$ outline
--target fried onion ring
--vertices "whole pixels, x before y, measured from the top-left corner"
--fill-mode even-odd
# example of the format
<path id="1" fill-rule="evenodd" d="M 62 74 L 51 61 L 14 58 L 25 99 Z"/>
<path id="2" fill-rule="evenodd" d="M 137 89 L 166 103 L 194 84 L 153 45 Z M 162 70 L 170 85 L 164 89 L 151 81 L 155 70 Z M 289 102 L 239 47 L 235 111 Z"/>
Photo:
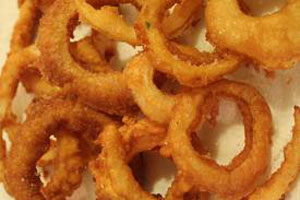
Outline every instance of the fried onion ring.
<path id="1" fill-rule="evenodd" d="M 300 18 L 299 14 L 300 10 L 300 1 L 296 0 L 290 0 L 286 1 L 286 5 L 277 12 L 266 16 L 260 17 L 249 16 L 241 11 L 239 5 L 238 0 L 209 0 L 205 11 L 208 34 L 210 40 L 222 49 L 228 49 L 232 51 L 237 52 L 255 60 L 258 64 L 262 64 L 262 67 L 268 70 L 281 69 L 286 69 L 295 65 L 300 59 L 300 40 L 299 38 L 300 32 L 299 28 L 300 24 Z"/>
<path id="2" fill-rule="evenodd" d="M 57 0 L 51 7 L 41 21 L 39 34 L 38 46 L 42 54 L 41 57 L 45 65 L 42 65 L 42 71 L 50 80 L 60 85 L 64 85 L 69 84 L 71 92 L 79 96 L 79 97 L 83 102 L 96 109 L 104 111 L 111 114 L 118 114 L 118 115 L 131 112 L 135 109 L 134 103 L 126 84 L 125 79 L 122 73 L 117 71 L 101 74 L 99 73 L 95 74 L 82 69 L 74 60 L 70 54 L 68 45 L 69 33 L 68 28 L 74 17 L 76 17 L 76 6 L 72 0 Z"/>
<path id="3" fill-rule="evenodd" d="M 295 107 L 294 117 L 295 125 L 293 131 L 293 137 L 291 141 L 287 145 L 284 150 L 285 160 L 281 165 L 281 167 L 261 186 L 256 189 L 247 199 L 250 200 L 262 200 L 260 199 L 276 200 L 280 199 L 290 188 L 291 183 L 292 183 L 296 180 L 298 175 L 300 171 L 300 107 Z"/>
<path id="4" fill-rule="evenodd" d="M 11 150 L 5 162 L 5 181 L 7 190 L 18 200 L 31 200 L 44 199 L 44 198 L 40 191 L 42 184 L 38 176 L 36 176 L 36 163 L 41 156 L 46 152 L 49 145 L 49 136 L 62 126 L 76 133 L 84 132 L 85 127 L 100 127 L 114 122 L 110 118 L 103 114 L 96 112 L 73 101 L 69 100 L 64 100 L 55 98 L 57 99 L 43 100 L 38 100 L 31 105 L 27 114 L 27 118 L 22 126 L 20 134 L 18 134 L 12 144 Z M 23 156 L 25 152 L 26 156 Z"/>
<path id="5" fill-rule="evenodd" d="M 224 80 L 208 86 L 206 95 L 202 95 L 194 97 L 187 95 L 183 96 L 181 100 L 175 108 L 175 112 L 169 126 L 168 137 L 168 143 L 171 147 L 172 151 L 172 157 L 178 169 L 186 173 L 187 178 L 196 183 L 198 187 L 209 192 L 215 193 L 224 198 L 233 199 L 239 199 L 247 195 L 255 189 L 257 179 L 266 171 L 268 166 L 270 146 L 270 139 L 272 132 L 272 120 L 270 110 L 263 97 L 253 88 L 246 85 Z M 245 102 L 249 108 L 252 119 L 251 121 L 252 131 L 251 145 L 247 153 L 247 157 L 235 167 L 230 169 L 226 169 L 207 157 L 201 156 L 194 150 L 189 138 L 189 130 L 193 129 L 203 114 L 200 111 L 200 117 L 198 111 L 207 95 L 231 97 L 233 100 Z M 242 175 L 243 179 L 239 179 Z"/>
<path id="6" fill-rule="evenodd" d="M 193 64 L 189 54 L 181 48 L 167 40 L 163 32 L 161 23 L 166 7 L 166 2 L 159 0 L 147 0 L 144 4 L 139 18 L 135 27 L 139 38 L 146 47 L 148 51 L 148 55 L 155 68 L 155 69 L 174 76 L 181 84 L 193 87 L 197 87 L 206 85 L 219 79 L 224 75 L 231 72 L 237 68 L 240 61 L 238 57 L 227 53 L 221 56 L 213 55 L 214 58 L 212 62 L 208 62 Z M 177 52 L 174 55 L 172 51 Z M 198 54 L 202 54 L 199 51 Z"/>
<path id="7" fill-rule="evenodd" d="M 145 119 L 135 123 L 126 125 L 118 130 L 115 126 L 107 126 L 101 135 L 101 143 L 103 146 L 103 151 L 97 160 L 90 165 L 92 171 L 96 179 L 98 190 L 97 189 L 98 198 L 103 199 L 129 199 L 127 200 L 142 199 L 152 200 L 159 199 L 163 199 L 163 198 L 152 195 L 142 189 L 138 182 L 136 181 L 128 164 L 133 157 L 139 153 L 151 150 L 154 148 L 159 148 L 162 144 L 166 135 L 165 128 Z M 180 172 L 178 173 L 165 199 L 168 200 L 184 200 L 184 194 L 188 194 L 191 196 L 205 196 L 200 192 L 195 190 L 194 193 L 191 193 L 193 186 L 188 180 L 182 178 Z M 179 187 L 184 185 L 184 187 Z"/>

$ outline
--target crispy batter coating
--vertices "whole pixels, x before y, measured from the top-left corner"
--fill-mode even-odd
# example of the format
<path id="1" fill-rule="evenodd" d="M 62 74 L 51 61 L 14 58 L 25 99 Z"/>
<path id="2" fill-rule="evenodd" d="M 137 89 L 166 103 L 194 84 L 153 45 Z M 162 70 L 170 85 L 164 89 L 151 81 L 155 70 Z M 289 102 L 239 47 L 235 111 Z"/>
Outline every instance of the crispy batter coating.
<path id="1" fill-rule="evenodd" d="M 79 134 L 84 132 L 87 127 L 99 127 L 113 122 L 110 118 L 103 114 L 94 111 L 71 100 L 64 100 L 55 98 L 57 99 L 43 100 L 37 100 L 29 107 L 26 120 L 22 126 L 20 132 L 12 143 L 11 151 L 5 162 L 5 182 L 7 190 L 17 199 L 28 200 L 44 199 L 44 198 L 40 191 L 42 184 L 36 172 L 36 163 L 39 159 L 47 150 L 49 146 L 49 137 L 58 129 L 63 126 L 72 131 Z"/>
<path id="2" fill-rule="evenodd" d="M 112 2 L 103 3 L 101 8 L 97 10 L 91 5 L 86 2 L 86 0 L 75 0 L 79 12 L 84 21 L 88 21 L 95 29 L 109 37 L 117 40 L 126 42 L 132 45 L 138 45 L 141 41 L 138 40 L 136 33 L 133 27 L 127 23 L 124 19 L 119 13 L 118 8 L 110 6 Z M 184 0 L 180 3 L 176 4 L 174 9 L 172 13 L 164 17 L 162 24 L 163 30 L 166 35 L 170 38 L 174 38 L 180 35 L 194 22 L 199 20 L 200 15 L 194 14 L 199 12 L 201 5 L 201 1 L 188 0 Z M 138 9 L 142 7 L 145 1 L 146 0 L 117 0 L 113 3 L 121 4 L 128 3 L 134 4 Z M 172 0 L 167 0 L 166 3 L 169 7 L 173 5 L 178 1 Z M 97 19 L 105 19 L 103 20 L 95 20 Z"/>
<path id="3" fill-rule="evenodd" d="M 77 14 L 75 3 L 71 0 L 59 0 L 61 1 L 56 1 L 41 21 L 38 44 L 39 49 L 42 52 L 41 57 L 45 65 L 42 65 L 41 70 L 50 80 L 60 85 L 68 85 L 70 91 L 81 98 L 83 102 L 92 107 L 106 112 L 112 114 L 122 114 L 132 112 L 135 108 L 132 97 L 126 85 L 125 79 L 122 72 L 113 71 L 108 73 L 96 74 L 82 69 L 75 61 L 72 57 L 69 51 L 68 45 L 69 32 L 68 27 L 72 24 L 72 20 Z"/>
<path id="4" fill-rule="evenodd" d="M 223 198 L 238 199 L 244 197 L 254 190 L 258 178 L 265 172 L 268 166 L 268 161 L 269 161 L 270 139 L 272 134 L 272 117 L 268 106 L 265 101 L 258 91 L 251 87 L 240 83 L 223 80 L 209 86 L 207 89 L 207 95 L 199 95 L 193 98 L 192 96 L 187 95 L 182 97 L 182 100 L 177 104 L 174 114 L 169 126 L 167 143 L 172 149 L 172 157 L 179 170 L 183 171 L 190 181 L 195 182 L 195 184 L 206 191 L 212 192 L 217 194 Z M 236 161 L 234 168 L 228 169 L 217 164 L 216 162 L 204 156 L 199 156 L 199 154 L 194 150 L 190 141 L 190 131 L 197 125 L 203 112 L 201 109 L 204 108 L 201 106 L 205 100 L 205 96 L 231 97 L 234 101 L 242 101 L 246 103 L 249 109 L 252 120 L 249 121 L 251 128 L 251 137 L 246 140 L 246 143 L 251 142 L 246 154 L 247 156 L 243 158 L 242 156 Z"/>
<path id="5" fill-rule="evenodd" d="M 194 64 L 191 60 L 183 58 L 189 58 L 189 54 L 183 50 L 187 48 L 179 48 L 168 40 L 162 31 L 161 24 L 162 18 L 166 9 L 166 2 L 158 0 L 147 0 L 144 4 L 139 18 L 135 27 L 139 38 L 147 50 L 149 58 L 155 68 L 156 69 L 173 76 L 183 85 L 191 87 L 201 87 L 220 79 L 224 75 L 230 73 L 238 68 L 240 61 L 239 57 L 225 52 L 225 55 L 214 55 L 214 58 L 212 62 L 205 62 Z M 176 48 L 176 52 L 180 52 L 179 55 L 171 51 Z"/>
<path id="6" fill-rule="evenodd" d="M 258 17 L 248 15 L 242 12 L 239 6 L 238 0 L 208 0 L 205 12 L 206 18 L 206 22 L 208 33 L 208 37 L 218 48 L 230 50 L 246 56 L 250 58 L 267 70 L 286 69 L 294 66 L 300 59 L 300 38 L 299 40 L 300 30 L 299 28 L 300 24 L 300 0 L 287 0 L 285 6 L 279 11 L 270 15 Z"/>

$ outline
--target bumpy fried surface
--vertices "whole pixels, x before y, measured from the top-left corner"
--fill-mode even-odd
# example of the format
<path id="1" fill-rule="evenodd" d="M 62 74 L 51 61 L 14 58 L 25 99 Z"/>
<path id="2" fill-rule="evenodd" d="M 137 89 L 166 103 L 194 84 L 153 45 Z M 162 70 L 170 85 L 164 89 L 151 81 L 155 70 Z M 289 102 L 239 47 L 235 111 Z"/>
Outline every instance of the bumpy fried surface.
<path id="1" fill-rule="evenodd" d="M 268 104 L 261 93 L 249 84 L 233 81 L 235 74 L 229 75 L 247 62 L 269 71 L 290 68 L 300 59 L 300 0 L 287 0 L 285 5 L 278 12 L 262 17 L 252 16 L 245 2 L 237 0 L 31 0 L 18 0 L 19 16 L 13 31 L 9 52 L 0 77 L 0 179 L 7 191 L 17 200 L 63 200 L 76 195 L 87 169 L 93 175 L 97 198 L 102 200 L 206 200 L 212 194 L 226 200 L 278 200 L 288 191 L 300 172 L 300 140 L 299 131 L 300 109 L 295 106 L 293 138 L 284 149 L 285 159 L 278 170 L 265 180 L 265 173 L 270 166 L 269 158 L 271 149 L 272 117 Z M 205 123 L 215 126 L 218 122 L 219 102 L 223 98 L 235 101 L 243 119 L 245 140 L 244 148 L 226 165 L 219 164 L 210 156 L 215 154 L 207 150 L 212 141 L 206 143 L 201 136 Z M 143 152 L 154 151 L 172 162 L 177 170 L 165 196 L 147 191 L 142 187 L 148 185 L 143 164 Z M 14 115 L 13 103 L 20 95 L 16 93 L 19 86 L 24 86 L 26 92 L 33 97 L 26 111 L 19 116 Z M 203 37 L 205 32 L 204 23 L 195 24 L 202 19 L 207 27 L 207 38 L 214 48 L 212 52 L 201 51 L 191 45 Z M 11 148 L 6 144 L 7 139 L 12 143 Z M 77 34 L 84 29 L 85 35 Z M 9 136 L 4 140 L 4 131 Z"/>
<path id="2" fill-rule="evenodd" d="M 56 100 L 38 100 L 31 105 L 28 111 L 26 120 L 20 129 L 21 130 L 12 144 L 11 150 L 5 164 L 5 184 L 8 191 L 14 195 L 16 199 L 44 199 L 40 191 L 42 184 L 39 178 L 36 174 L 36 163 L 41 156 L 46 152 L 49 146 L 49 136 L 62 126 L 66 126 L 70 130 L 77 133 L 80 132 L 84 132 L 87 127 L 100 127 L 105 124 L 112 123 L 111 119 L 103 114 L 95 112 L 90 109 L 70 100 L 54 99 Z"/>
<path id="3" fill-rule="evenodd" d="M 296 0 L 291 0 L 287 1 L 285 6 L 278 12 L 262 17 L 256 17 L 245 14 L 241 11 L 237 0 L 226 0 L 222 1 L 216 0 L 209 0 L 205 12 L 209 39 L 220 48 L 233 51 L 249 57 L 266 69 L 272 70 L 277 69 L 284 69 L 292 67 L 300 60 L 300 43 L 299 36 L 300 32 L 299 28 L 300 22 L 300 18 L 299 14 L 300 8 L 300 1 Z"/>

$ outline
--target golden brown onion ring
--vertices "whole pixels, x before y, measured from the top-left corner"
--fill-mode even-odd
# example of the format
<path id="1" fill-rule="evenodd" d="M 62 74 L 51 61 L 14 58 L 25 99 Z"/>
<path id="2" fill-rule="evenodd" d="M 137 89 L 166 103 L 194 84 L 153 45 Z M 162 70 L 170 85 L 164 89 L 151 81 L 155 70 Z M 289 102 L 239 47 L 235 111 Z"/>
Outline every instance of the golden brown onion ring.
<path id="1" fill-rule="evenodd" d="M 6 154 L 6 147 L 5 142 L 2 137 L 2 132 L 5 128 L 8 134 L 10 139 L 12 140 L 14 139 L 15 131 L 13 131 L 17 128 L 18 124 L 16 120 L 16 117 L 12 110 L 12 104 L 17 91 L 18 86 L 21 78 L 21 74 L 25 71 L 27 66 L 35 62 L 40 54 L 36 47 L 33 45 L 25 48 L 21 50 L 21 46 L 18 42 L 12 45 L 17 48 L 15 48 L 15 52 L 9 55 L 2 70 L 0 78 L 0 82 L 5 84 L 0 84 L 0 126 L 1 132 L 0 147 L 1 153 L 0 164 L 3 168 L 3 162 L 5 158 Z M 44 93 L 45 89 L 38 90 Z M 40 83 L 40 80 L 35 82 Z M 46 83 L 44 86 L 48 86 Z"/>
<path id="2" fill-rule="evenodd" d="M 36 174 L 36 163 L 42 155 L 46 152 L 49 145 L 49 136 L 52 134 L 62 126 L 71 131 L 77 133 L 84 133 L 86 127 L 93 127 L 98 129 L 107 124 L 114 123 L 111 119 L 105 115 L 94 111 L 89 108 L 70 100 L 64 100 L 56 98 L 55 99 L 45 100 L 37 100 L 30 106 L 27 114 L 27 118 L 22 127 L 20 132 L 12 143 L 11 151 L 5 162 L 5 181 L 7 190 L 17 199 L 30 200 L 45 199 L 40 191 L 42 184 L 39 178 Z"/>
<path id="3" fill-rule="evenodd" d="M 80 14 L 82 18 L 90 23 L 95 29 L 104 34 L 108 37 L 112 38 L 116 40 L 123 41 L 133 45 L 137 45 L 141 43 L 137 38 L 134 28 L 125 22 L 123 18 L 118 12 L 116 8 L 109 6 L 104 6 L 98 10 L 97 10 L 90 5 L 84 0 L 76 0 L 77 7 Z M 198 20 L 200 15 L 196 16 L 201 6 L 201 1 L 189 0 L 183 0 L 181 4 L 175 5 L 174 12 L 164 18 L 163 22 L 163 31 L 169 38 L 173 38 L 181 34 L 183 30 L 190 26 L 193 22 Z M 138 7 L 140 7 L 143 5 L 144 1 L 121 0 L 117 3 L 132 3 Z M 169 1 L 165 1 L 169 6 L 175 3 L 175 0 L 171 0 Z"/>
<path id="4" fill-rule="evenodd" d="M 296 0 L 290 0 L 286 1 L 286 5 L 279 11 L 275 13 L 261 17 L 249 16 L 241 11 L 237 0 L 209 0 L 205 11 L 208 34 L 210 40 L 222 49 L 227 49 L 244 55 L 255 60 L 258 64 L 262 64 L 263 68 L 271 70 L 278 69 L 286 69 L 294 66 L 296 62 L 300 60 L 300 42 L 299 38 L 300 32 L 299 28 L 300 24 L 300 18 L 299 14 L 300 10 L 300 1 Z"/>
<path id="5" fill-rule="evenodd" d="M 300 107 L 295 107 L 294 117 L 295 125 L 293 131 L 293 137 L 291 141 L 286 145 L 284 152 L 285 159 L 280 168 L 261 186 L 256 189 L 247 199 L 250 200 L 262 200 L 260 199 L 276 200 L 280 199 L 290 188 L 290 185 L 296 180 L 299 174 L 300 170 Z"/>
<path id="6" fill-rule="evenodd" d="M 69 32 L 68 27 L 77 13 L 75 3 L 71 0 L 59 0 L 54 3 L 41 21 L 39 34 L 38 46 L 41 51 L 41 57 L 45 65 L 42 65 L 42 71 L 44 75 L 52 81 L 60 85 L 69 84 L 71 92 L 78 96 L 86 104 L 96 109 L 104 111 L 111 114 L 118 114 L 118 115 L 131 112 L 135 109 L 134 103 L 126 84 L 125 79 L 122 73 L 116 71 L 107 73 L 97 74 L 84 70 L 75 62 L 69 52 Z"/>
<path id="7" fill-rule="evenodd" d="M 168 140 L 172 150 L 172 157 L 178 169 L 186 173 L 186 176 L 188 176 L 188 180 L 195 182 L 198 187 L 212 193 L 217 193 L 220 196 L 228 199 L 239 199 L 253 191 L 256 185 L 257 178 L 259 178 L 265 171 L 267 169 L 269 160 L 270 138 L 272 133 L 272 120 L 270 110 L 263 97 L 253 87 L 239 83 L 223 80 L 214 84 L 213 84 L 206 89 L 207 95 L 199 95 L 195 97 L 189 96 L 187 95 L 182 97 L 181 101 L 177 105 L 172 119 L 169 126 Z M 217 164 L 216 162 L 206 157 L 200 155 L 194 150 L 190 141 L 190 133 L 189 130 L 193 129 L 203 114 L 200 112 L 200 116 L 198 111 L 201 110 L 201 106 L 207 96 L 213 95 L 213 96 L 229 97 L 237 101 L 246 102 L 252 117 L 251 126 L 252 126 L 252 144 L 251 144 L 246 158 L 244 158 L 242 162 L 239 162 L 235 168 L 228 169 Z M 241 176 L 243 179 L 240 179 Z"/>
<path id="8" fill-rule="evenodd" d="M 118 130 L 115 126 L 107 126 L 101 135 L 101 143 L 103 146 L 103 150 L 99 158 L 90 166 L 96 179 L 98 191 L 97 189 L 98 198 L 103 199 L 124 199 L 128 200 L 143 199 L 150 200 L 161 199 L 160 197 L 156 197 L 143 190 L 134 177 L 132 171 L 128 165 L 129 161 L 137 154 L 146 151 L 154 150 L 152 148 L 158 148 L 163 144 L 166 133 L 166 129 L 162 126 L 160 126 L 146 119 L 141 120 L 141 121 L 130 123 L 122 127 Z M 176 176 L 175 180 L 168 192 L 165 200 L 184 200 L 184 194 L 190 193 L 192 190 L 194 185 L 187 180 L 182 178 L 181 171 Z M 190 195 L 200 194 L 199 190 Z"/>
<path id="9" fill-rule="evenodd" d="M 151 120 L 161 124 L 168 124 L 171 118 L 173 113 L 173 109 L 177 101 L 177 95 L 172 95 L 164 93 L 156 87 L 153 81 L 154 69 L 144 53 L 141 53 L 132 59 L 127 65 L 124 71 L 127 82 L 128 87 L 130 88 L 135 101 L 145 116 L 146 115 Z M 245 132 L 246 137 L 251 137 L 250 131 L 252 127 L 248 126 L 250 123 L 248 108 L 240 102 L 238 104 L 243 115 L 244 116 Z M 217 116 L 217 112 L 212 109 L 218 110 L 219 109 L 213 106 L 218 106 L 218 102 L 215 97 L 214 99 L 209 99 L 209 102 L 205 105 L 207 109 L 207 113 L 211 115 L 216 114 Z M 230 168 L 236 166 L 245 156 L 249 145 L 245 145 L 245 151 L 244 151 L 232 161 L 232 163 L 225 167 Z M 210 120 L 207 119 L 209 123 L 215 124 L 216 116 L 212 116 Z M 198 91 L 190 91 L 193 93 Z"/>
<path id="10" fill-rule="evenodd" d="M 38 18 L 40 14 L 37 8 L 36 2 L 32 0 L 27 0 L 23 1 L 19 1 L 20 5 L 19 17 L 14 28 L 12 37 L 10 45 L 10 55 L 17 53 L 19 51 L 24 50 L 25 52 L 18 55 L 13 56 L 12 58 L 8 58 L 8 60 L 13 60 L 20 55 L 22 58 L 24 53 L 25 55 L 28 50 L 24 49 L 30 45 L 33 46 L 35 25 L 38 23 Z M 39 95 L 44 94 L 49 94 L 50 92 L 54 92 L 57 88 L 51 86 L 46 80 L 42 79 L 37 75 L 37 71 L 31 75 L 32 69 L 27 70 L 25 67 L 29 67 L 24 63 L 14 64 L 8 61 L 7 62 L 4 67 L 6 72 L 3 74 L 8 74 L 8 70 L 9 72 L 11 67 L 12 69 L 11 73 L 15 73 L 15 83 L 10 86 L 13 88 L 17 86 L 20 79 L 25 86 L 27 90 L 31 92 L 35 92 Z M 23 73 L 33 78 L 33 80 L 23 77 Z M 28 61 L 27 65 L 32 64 L 34 63 L 30 55 L 27 60 L 32 60 L 30 64 Z M 11 95 L 16 92 L 11 89 Z M 19 57 L 15 60 L 21 60 Z M 21 59 L 25 59 L 26 55 Z M 35 47 L 29 48 L 33 49 Z M 16 66 L 21 65 L 23 66 Z"/>
<path id="11" fill-rule="evenodd" d="M 212 62 L 198 64 L 193 64 L 192 60 L 184 59 L 185 57 L 189 57 L 186 52 L 179 48 L 175 45 L 168 41 L 162 30 L 161 21 L 166 8 L 166 4 L 165 1 L 157 0 L 147 0 L 144 4 L 140 15 L 136 25 L 136 30 L 140 39 L 146 47 L 149 52 L 149 57 L 155 68 L 158 70 L 173 76 L 182 84 L 192 87 L 197 87 L 206 85 L 219 79 L 224 75 L 231 72 L 237 68 L 240 61 L 238 57 L 231 54 L 226 53 L 223 55 L 215 56 Z M 176 51 L 175 55 L 172 51 Z"/>

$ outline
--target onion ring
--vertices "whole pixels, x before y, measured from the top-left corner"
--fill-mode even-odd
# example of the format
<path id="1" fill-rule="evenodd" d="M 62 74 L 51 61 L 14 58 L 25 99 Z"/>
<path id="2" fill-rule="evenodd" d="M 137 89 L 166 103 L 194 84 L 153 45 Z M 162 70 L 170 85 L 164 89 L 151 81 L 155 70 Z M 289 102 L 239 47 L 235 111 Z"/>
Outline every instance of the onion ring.
<path id="1" fill-rule="evenodd" d="M 37 55 L 37 51 L 35 51 L 33 47 L 28 47 L 31 43 L 33 39 L 31 34 L 31 30 L 32 30 L 36 22 L 38 15 L 38 11 L 33 4 L 31 0 L 19 0 L 18 3 L 20 8 L 19 12 L 19 16 L 17 21 L 14 27 L 11 41 L 10 46 L 10 52 L 3 68 L 0 78 L 1 83 L 6 83 L 0 85 L 0 166 L 1 170 L 0 177 L 2 182 L 4 175 L 4 160 L 6 156 L 6 143 L 3 139 L 3 129 L 13 129 L 16 124 L 16 118 L 12 111 L 12 102 L 16 92 L 19 80 L 18 79 L 20 70 L 27 64 L 33 62 Z M 22 50 L 24 52 L 18 52 Z"/>
<path id="2" fill-rule="evenodd" d="M 55 98 L 57 99 L 43 100 L 39 100 L 31 105 L 27 114 L 27 118 L 23 125 L 22 124 L 21 132 L 12 143 L 11 151 L 5 162 L 5 178 L 6 188 L 16 199 L 29 200 L 45 199 L 40 192 L 41 182 L 36 175 L 36 163 L 41 156 L 45 153 L 49 144 L 49 136 L 63 124 L 69 130 L 76 132 L 83 132 L 86 127 L 100 127 L 114 122 L 105 115 L 94 111 L 75 102 L 68 100 L 63 100 Z"/>
<path id="3" fill-rule="evenodd" d="M 161 124 L 168 124 L 172 116 L 173 108 L 177 101 L 177 94 L 173 95 L 168 94 L 164 93 L 156 87 L 153 81 L 154 69 L 151 64 L 146 55 L 146 53 L 141 53 L 129 61 L 124 71 L 125 76 L 127 81 L 127 84 L 131 91 L 135 101 L 144 114 L 151 120 Z M 216 106 L 217 102 L 213 101 L 216 99 L 211 99 L 210 102 L 211 106 Z M 216 116 L 213 116 L 209 121 L 211 124 L 215 124 L 214 119 L 215 121 Z M 205 105 L 208 109 L 208 113 L 212 114 L 212 107 L 210 110 L 209 105 Z M 197 89 L 189 92 L 193 93 L 197 92 Z"/>
<path id="4" fill-rule="evenodd" d="M 166 134 L 166 130 L 163 126 L 159 126 L 152 122 L 146 119 L 144 119 L 136 123 L 125 125 L 118 130 L 115 126 L 106 126 L 106 127 L 101 135 L 101 143 L 103 147 L 103 151 L 97 160 L 91 164 L 91 168 L 97 183 L 97 190 L 98 198 L 102 199 L 126 199 L 130 200 L 139 199 L 163 199 L 152 195 L 143 190 L 135 179 L 127 163 L 136 155 L 142 152 L 151 150 L 159 147 L 163 144 Z M 176 176 L 175 180 L 169 190 L 165 199 L 168 200 L 184 200 L 183 194 L 188 193 L 192 190 L 193 186 L 188 180 L 182 178 L 180 171 Z M 200 194 L 200 192 L 196 192 L 190 195 Z M 202 198 L 205 194 L 201 194 Z"/>
<path id="5" fill-rule="evenodd" d="M 45 64 L 41 69 L 42 71 L 50 81 L 55 82 L 60 85 L 70 84 L 70 91 L 79 97 L 83 102 L 96 109 L 104 111 L 110 114 L 122 114 L 132 112 L 135 108 L 134 103 L 127 87 L 126 86 L 125 78 L 121 72 L 99 73 L 95 74 L 82 69 L 72 58 L 68 50 L 68 38 L 69 32 L 68 28 L 72 19 L 77 15 L 76 6 L 72 0 L 57 0 L 53 5 L 41 21 L 39 34 L 38 46 L 42 54 L 41 57 Z"/>
<path id="6" fill-rule="evenodd" d="M 300 107 L 295 107 L 294 117 L 295 121 L 295 125 L 293 131 L 293 138 L 285 148 L 284 154 L 285 156 L 285 161 L 282 163 L 280 168 L 261 186 L 256 189 L 247 199 L 250 200 L 258 200 L 262 199 L 275 200 L 280 199 L 284 193 L 285 193 L 290 189 L 290 185 L 296 180 L 298 175 L 300 171 Z"/>
<path id="7" fill-rule="evenodd" d="M 105 53 L 109 52 L 109 54 L 113 54 L 114 48 L 113 50 L 113 45 L 108 42 L 104 43 L 104 40 L 99 41 L 98 37 L 93 39 L 91 37 L 87 37 L 77 42 L 71 43 L 70 47 L 70 51 L 72 55 L 76 61 L 81 63 L 81 66 L 90 71 L 95 72 L 105 72 L 112 71 L 112 68 L 108 64 L 105 57 Z M 52 96 L 61 92 L 61 88 L 50 83 L 43 77 L 38 69 L 40 65 L 43 65 L 43 63 L 40 59 L 36 59 L 36 61 L 31 64 L 26 68 L 22 69 L 19 76 L 21 81 L 27 92 L 32 93 L 37 96 Z M 92 35 L 98 35 L 98 33 L 97 32 Z M 105 44 L 100 44 L 102 42 Z"/>
<path id="8" fill-rule="evenodd" d="M 224 80 L 211 85 L 207 89 L 207 95 L 212 95 L 229 97 L 238 101 L 242 101 L 246 103 L 252 116 L 252 143 L 245 158 L 233 169 L 227 169 L 219 165 L 211 159 L 201 156 L 194 151 L 190 142 L 188 130 L 193 128 L 195 121 L 199 120 L 197 110 L 206 97 L 202 95 L 195 98 L 188 96 L 183 96 L 181 102 L 176 106 L 174 116 L 170 122 L 168 134 L 168 140 L 172 150 L 172 157 L 178 169 L 186 172 L 189 179 L 195 181 L 200 188 L 206 191 L 216 193 L 222 197 L 230 199 L 239 199 L 247 195 L 255 189 L 257 178 L 261 176 L 267 168 L 268 164 L 270 145 L 270 139 L 272 131 L 272 120 L 269 108 L 262 96 L 253 88 L 249 86 L 229 81 Z M 238 179 L 243 175 L 244 179 Z M 207 177 L 213 177 L 208 179 Z"/>
<path id="9" fill-rule="evenodd" d="M 84 0 L 76 0 L 77 7 L 80 14 L 83 19 L 87 21 L 98 31 L 104 33 L 108 37 L 134 45 L 140 44 L 135 32 L 134 28 L 127 24 L 124 20 L 119 14 L 117 10 L 112 7 L 108 6 L 103 6 L 100 10 L 96 10 Z M 173 13 L 166 17 L 163 22 L 163 29 L 165 34 L 172 38 L 173 38 L 179 35 L 193 22 L 200 18 L 194 16 L 199 10 L 201 5 L 201 1 L 187 0 L 183 0 L 182 4 L 178 4 L 175 8 Z M 140 2 L 135 0 L 136 1 L 126 0 L 119 0 L 118 3 L 131 3 L 135 4 L 138 8 L 142 6 L 144 2 L 144 0 Z M 173 4 L 174 0 L 166 1 L 168 5 L 169 4 Z M 100 20 L 94 20 L 96 19 L 102 19 Z"/>
<path id="10" fill-rule="evenodd" d="M 167 40 L 161 29 L 161 23 L 164 12 L 166 8 L 166 2 L 159 0 L 147 0 L 144 4 L 138 20 L 137 19 L 136 29 L 139 39 L 142 41 L 149 53 L 149 57 L 155 68 L 158 70 L 173 76 L 182 84 L 192 87 L 197 87 L 206 85 L 219 79 L 224 75 L 233 71 L 238 67 L 240 60 L 237 56 L 229 54 L 225 54 L 221 56 L 215 56 L 212 62 L 197 64 L 191 63 L 191 60 L 182 59 L 182 57 L 189 57 L 185 51 L 181 51 L 181 49 Z M 182 54 L 177 56 L 170 51 L 175 49 L 176 53 Z"/>
<path id="11" fill-rule="evenodd" d="M 268 70 L 285 69 L 292 67 L 300 60 L 300 45 L 299 34 L 300 18 L 299 14 L 300 10 L 300 2 L 296 0 L 291 0 L 287 1 L 285 6 L 279 11 L 270 15 L 259 17 L 249 16 L 241 11 L 237 0 L 226 0 L 222 1 L 216 0 L 209 0 L 205 11 L 208 34 L 210 40 L 222 49 L 228 49 L 246 56 L 254 60 L 264 68 Z"/>

